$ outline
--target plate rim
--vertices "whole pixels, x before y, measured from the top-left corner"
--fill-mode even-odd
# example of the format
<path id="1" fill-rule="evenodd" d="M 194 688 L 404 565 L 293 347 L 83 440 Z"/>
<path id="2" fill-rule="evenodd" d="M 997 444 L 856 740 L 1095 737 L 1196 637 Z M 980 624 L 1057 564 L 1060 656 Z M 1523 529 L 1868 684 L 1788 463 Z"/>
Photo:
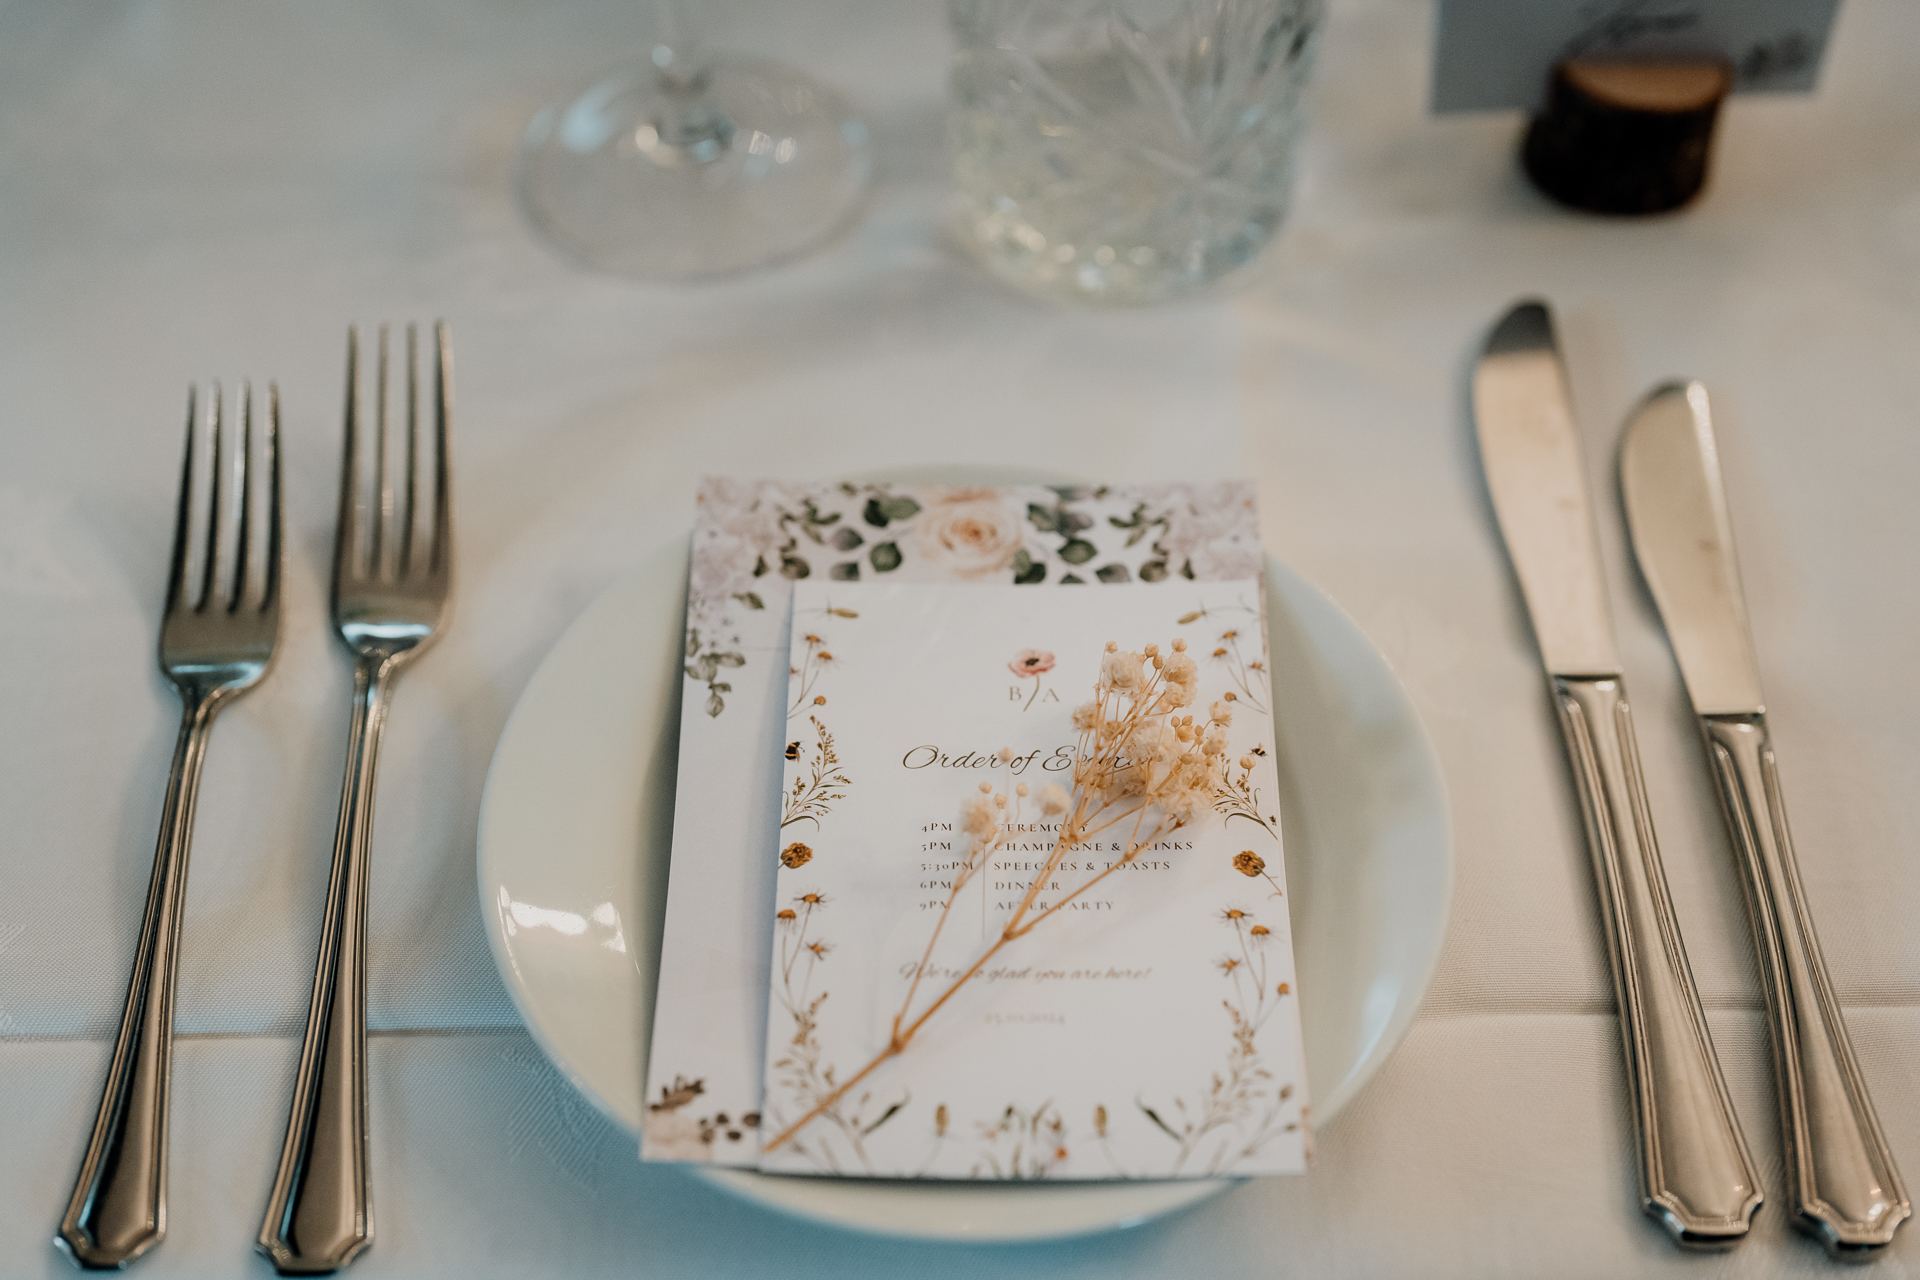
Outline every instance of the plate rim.
<path id="1" fill-rule="evenodd" d="M 1263 578 L 1269 578 L 1276 569 L 1316 596 L 1364 645 L 1368 653 L 1388 674 L 1394 694 L 1413 731 L 1412 740 L 1432 782 L 1440 835 L 1440 890 L 1437 896 L 1439 926 L 1411 989 L 1416 994 L 1404 1003 L 1380 1033 L 1360 1064 L 1342 1081 L 1330 1104 L 1322 1106 L 1316 1093 L 1314 1100 L 1316 1114 L 1324 1112 L 1329 1120 L 1365 1088 L 1403 1044 L 1436 978 L 1450 929 L 1457 870 L 1455 831 L 1452 803 L 1438 749 L 1413 697 L 1393 663 L 1345 608 L 1316 581 L 1263 548 L 1266 564 Z"/>

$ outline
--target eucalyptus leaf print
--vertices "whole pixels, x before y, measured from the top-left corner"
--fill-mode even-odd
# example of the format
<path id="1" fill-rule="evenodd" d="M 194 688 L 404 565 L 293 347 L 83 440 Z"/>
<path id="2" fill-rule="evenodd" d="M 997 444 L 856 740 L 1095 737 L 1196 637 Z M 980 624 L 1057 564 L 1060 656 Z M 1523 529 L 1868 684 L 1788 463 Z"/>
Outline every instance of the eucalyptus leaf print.
<path id="1" fill-rule="evenodd" d="M 1076 585 L 1221 579 L 1258 572 L 1259 554 L 1251 486 L 1015 486 L 988 488 L 839 483 L 800 485 L 710 477 L 702 486 L 690 560 L 688 608 L 689 641 L 688 678 L 702 686 L 708 716 L 724 712 L 738 667 L 785 643 L 781 625 L 792 582 L 816 578 L 845 583 L 889 579 L 923 582 L 1009 581 L 1024 585 Z"/>
<path id="2" fill-rule="evenodd" d="M 1013 556 L 1014 583 L 1023 585 L 1039 583 L 1045 581 L 1047 570 L 1046 565 L 1035 561 L 1029 551 L 1023 548 Z"/>
<path id="3" fill-rule="evenodd" d="M 719 649 L 716 645 L 704 645 L 698 629 L 690 629 L 687 641 L 687 661 L 685 670 L 688 677 L 707 686 L 708 692 L 706 707 L 709 716 L 718 717 L 725 708 L 724 695 L 732 692 L 732 683 L 718 679 L 722 669 L 736 669 L 745 666 L 745 656 L 737 651 Z"/>
<path id="4" fill-rule="evenodd" d="M 909 520 L 920 512 L 921 506 L 914 498 L 904 495 L 877 494 L 868 499 L 863 509 L 863 519 L 869 524 L 877 528 L 885 528 L 891 523 Z"/>

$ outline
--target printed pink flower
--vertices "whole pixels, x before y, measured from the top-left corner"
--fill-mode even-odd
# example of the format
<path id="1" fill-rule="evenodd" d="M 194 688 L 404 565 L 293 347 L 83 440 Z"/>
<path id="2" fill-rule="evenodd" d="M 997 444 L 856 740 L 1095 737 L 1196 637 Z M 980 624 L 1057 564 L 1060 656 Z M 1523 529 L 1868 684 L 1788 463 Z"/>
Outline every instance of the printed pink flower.
<path id="1" fill-rule="evenodd" d="M 1055 662 L 1055 655 L 1051 652 L 1032 649 L 1024 649 L 1008 664 L 1010 669 L 1017 677 L 1024 678 L 1036 677 L 1053 669 Z"/>
<path id="2" fill-rule="evenodd" d="M 927 491 L 920 513 L 913 518 L 914 561 L 929 572 L 930 579 L 973 578 L 995 574 L 1010 568 L 1023 539 L 1023 512 L 990 489 L 948 489 Z"/>

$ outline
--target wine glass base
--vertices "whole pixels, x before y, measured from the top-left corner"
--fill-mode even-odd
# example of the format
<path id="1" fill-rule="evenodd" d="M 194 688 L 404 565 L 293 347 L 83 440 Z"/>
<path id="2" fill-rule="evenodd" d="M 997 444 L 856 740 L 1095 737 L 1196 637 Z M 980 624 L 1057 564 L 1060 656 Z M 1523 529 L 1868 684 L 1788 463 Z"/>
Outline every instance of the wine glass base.
<path id="1" fill-rule="evenodd" d="M 519 184 L 526 211 L 537 228 L 565 253 L 601 270 L 658 280 L 683 280 L 736 273 L 799 255 L 841 229 L 857 210 L 872 173 L 871 143 L 865 122 L 837 93 L 789 67 L 753 59 L 716 55 L 707 66 L 702 93 L 669 93 L 655 68 L 642 63 L 614 72 L 567 101 L 538 112 L 522 145 Z"/>

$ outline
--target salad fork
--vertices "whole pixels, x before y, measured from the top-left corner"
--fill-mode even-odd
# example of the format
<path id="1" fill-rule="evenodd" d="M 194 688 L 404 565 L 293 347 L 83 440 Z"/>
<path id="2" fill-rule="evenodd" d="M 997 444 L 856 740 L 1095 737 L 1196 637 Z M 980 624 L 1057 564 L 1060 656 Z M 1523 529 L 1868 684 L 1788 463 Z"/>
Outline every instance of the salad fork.
<path id="1" fill-rule="evenodd" d="M 281 1156 L 257 1246 L 282 1274 L 325 1273 L 343 1267 L 372 1242 L 366 1082 L 366 932 L 367 890 L 378 751 L 395 677 L 441 635 L 450 596 L 452 559 L 448 453 L 452 349 L 445 324 L 434 328 L 433 471 L 428 507 L 422 508 L 419 361 L 416 329 L 407 327 L 405 472 L 398 494 L 388 471 L 388 333 L 380 328 L 369 510 L 361 528 L 362 458 L 357 386 L 358 335 L 349 329 L 344 445 L 332 589 L 332 621 L 355 660 L 355 690 L 344 784 L 309 1017 Z"/>
<path id="2" fill-rule="evenodd" d="M 214 718 L 228 702 L 260 681 L 271 663 L 279 631 L 282 523 L 278 388 L 269 383 L 266 435 L 267 478 L 265 544 L 257 592 L 250 590 L 253 545 L 252 389 L 242 384 L 241 438 L 234 455 L 238 507 L 221 499 L 222 392 L 216 383 L 206 406 L 211 458 L 205 496 L 206 522 L 202 556 L 192 552 L 197 394 L 189 388 L 185 450 L 159 650 L 159 665 L 180 693 L 183 707 L 145 911 L 122 1019 L 95 1123 L 56 1242 L 83 1269 L 124 1267 L 165 1238 L 170 1080 L 175 982 L 190 844 L 201 771 Z M 234 542 L 231 564 L 223 562 L 223 544 Z M 191 582 L 196 559 L 200 560 L 198 589 Z"/>

